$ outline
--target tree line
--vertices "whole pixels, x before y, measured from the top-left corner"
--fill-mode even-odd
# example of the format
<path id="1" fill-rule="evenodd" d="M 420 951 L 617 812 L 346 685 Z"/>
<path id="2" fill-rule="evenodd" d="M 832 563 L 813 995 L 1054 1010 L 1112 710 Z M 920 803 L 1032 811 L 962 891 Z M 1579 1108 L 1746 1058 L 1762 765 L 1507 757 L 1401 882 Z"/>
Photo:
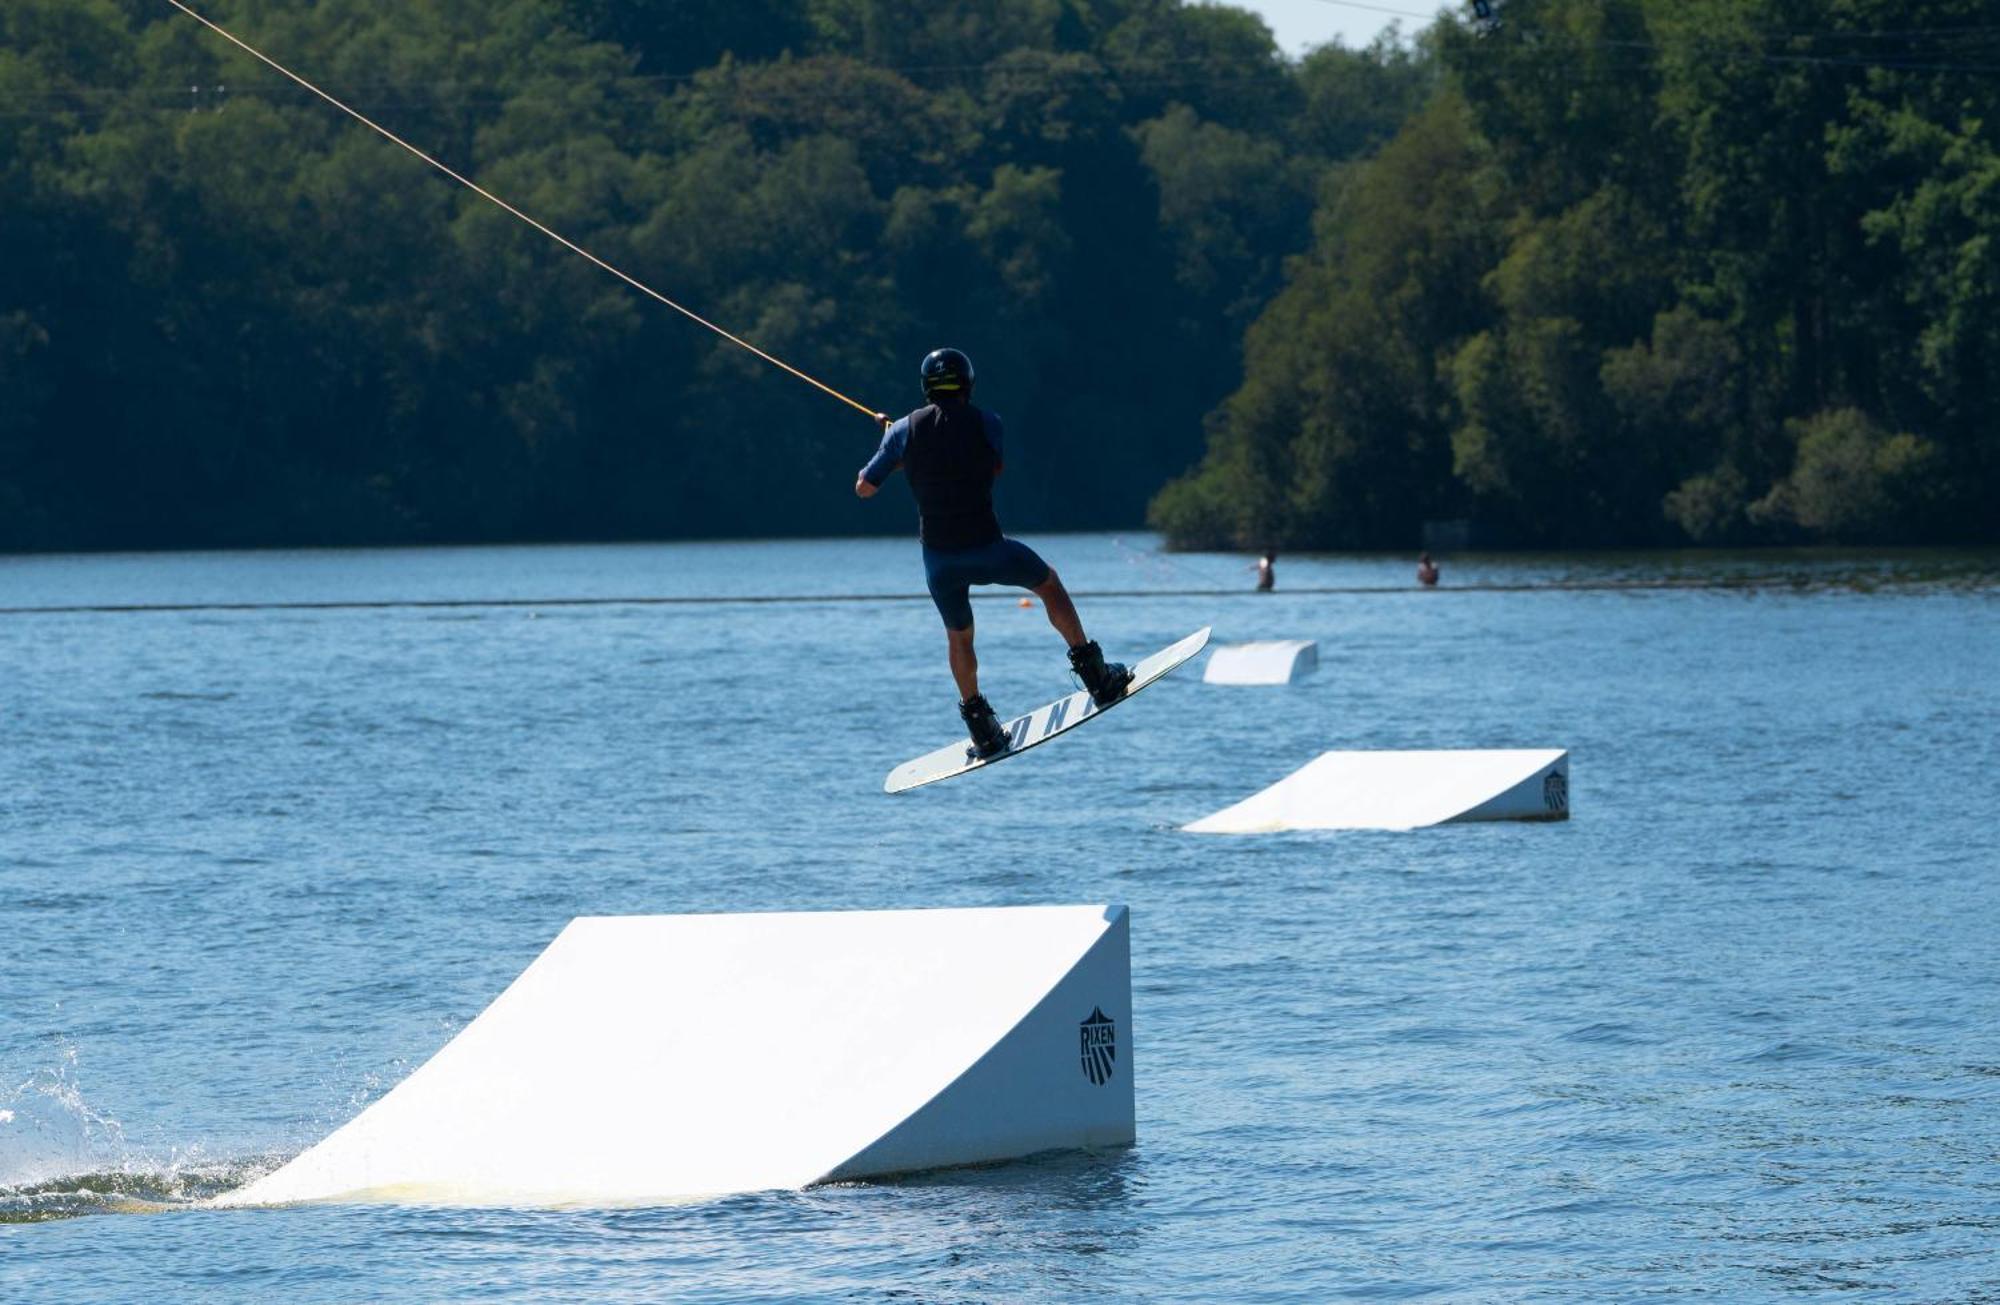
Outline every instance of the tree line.
<path id="1" fill-rule="evenodd" d="M 612 262 L 845 392 L 893 411 L 915 404 L 914 360 L 939 343 L 967 348 L 1011 434 L 1002 512 L 1017 529 L 1156 524 L 1177 547 L 1412 547 L 1428 522 L 1466 522 L 1482 543 L 1543 546 L 1788 542 L 1993 542 L 2000 461 L 2000 29 L 1985 0 L 1511 0 L 1446 16 L 1416 37 L 1286 59 L 1258 19 L 1228 6 L 1161 0 L 208 0 L 202 11 Z M 159 0 L 6 0 L 0 28 L 0 550 L 799 534 L 896 528 L 846 493 L 875 436 L 868 420 L 652 304 L 241 55 Z"/>
<path id="2" fill-rule="evenodd" d="M 1202 457 L 1202 420 L 1240 381 L 1244 332 L 1280 289 L 1286 256 L 1307 249 L 1325 180 L 1389 140 L 1432 94 L 1435 62 L 1397 42 L 1288 60 L 1246 12 L 1164 0 L 447 0 L 205 0 L 200 10 L 406 138 L 639 278 L 844 391 L 893 411 L 916 405 L 915 362 L 940 343 L 968 349 L 1011 433 L 1005 511 L 1016 526 L 1130 525 L 1160 486 Z M 160 0 L 6 0 L 0 22 L 0 549 L 50 549 L 791 534 L 894 528 L 894 517 L 859 510 L 847 488 L 877 434 L 869 421 L 646 300 L 235 51 Z"/>
<path id="3" fill-rule="evenodd" d="M 1424 35 L 1433 91 L 1377 155 L 1329 172 L 1312 219 L 1313 240 L 1247 332 L 1242 383 L 1212 414 L 1205 460 L 1155 499 L 1151 519 L 1180 546 L 1415 547 L 1425 521 L 1463 521 L 1490 544 L 1556 546 L 1810 541 L 1994 543 L 2000 533 L 2000 134 L 2000 19 L 1988 0 L 1505 0 L 1494 23 L 1448 18 Z"/>

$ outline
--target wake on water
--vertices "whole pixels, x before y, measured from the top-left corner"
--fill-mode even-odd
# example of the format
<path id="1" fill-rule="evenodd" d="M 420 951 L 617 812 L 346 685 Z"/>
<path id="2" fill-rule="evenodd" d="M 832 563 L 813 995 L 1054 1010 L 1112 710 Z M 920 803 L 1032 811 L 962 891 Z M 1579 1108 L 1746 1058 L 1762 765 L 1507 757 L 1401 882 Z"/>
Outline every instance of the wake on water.
<path id="1" fill-rule="evenodd" d="M 87 1104 L 75 1078 L 74 1054 L 66 1051 L 58 1067 L 38 1071 L 10 1089 L 0 1089 L 0 1223 L 35 1222 L 97 1213 L 144 1212 L 190 1207 L 260 1176 L 279 1163 L 277 1156 L 250 1161 L 217 1162 L 207 1159 L 198 1148 L 155 1155 L 129 1143 L 119 1122 L 99 1114 Z"/>

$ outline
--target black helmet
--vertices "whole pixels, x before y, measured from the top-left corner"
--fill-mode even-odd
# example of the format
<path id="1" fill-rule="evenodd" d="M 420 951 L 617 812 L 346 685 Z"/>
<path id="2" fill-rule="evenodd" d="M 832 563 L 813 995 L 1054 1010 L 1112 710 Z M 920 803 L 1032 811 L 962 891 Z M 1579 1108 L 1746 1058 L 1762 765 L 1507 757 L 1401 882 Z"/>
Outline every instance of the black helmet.
<path id="1" fill-rule="evenodd" d="M 972 362 L 966 354 L 954 348 L 941 348 L 930 353 L 923 360 L 920 370 L 922 386 L 925 397 L 934 401 L 941 397 L 969 399 L 974 381 L 974 370 Z"/>

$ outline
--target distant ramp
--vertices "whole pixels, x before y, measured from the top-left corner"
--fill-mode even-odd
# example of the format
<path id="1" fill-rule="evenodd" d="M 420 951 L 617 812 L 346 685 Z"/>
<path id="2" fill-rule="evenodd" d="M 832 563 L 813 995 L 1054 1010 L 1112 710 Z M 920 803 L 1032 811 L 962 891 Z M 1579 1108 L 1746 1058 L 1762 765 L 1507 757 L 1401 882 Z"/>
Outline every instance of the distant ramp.
<path id="1" fill-rule="evenodd" d="M 1409 829 L 1455 822 L 1567 820 L 1569 815 L 1569 756 L 1565 750 L 1502 750 L 1494 751 L 1328 751 L 1270 787 L 1230 807 L 1184 827 L 1187 832 L 1240 834 L 1323 829 Z"/>
<path id="2" fill-rule="evenodd" d="M 1281 685 L 1293 683 L 1316 671 L 1318 664 L 1317 643 L 1306 639 L 1252 642 L 1218 647 L 1211 655 L 1204 670 L 1204 683 L 1232 685 Z"/>
<path id="3" fill-rule="evenodd" d="M 215 1201 L 230 1206 L 336 1201 L 522 1205 L 623 1205 L 653 1203 L 1007 1159 L 1055 1149 L 1112 1147 L 1134 1141 L 1128 919 L 1125 907 L 1076 907 L 578 918 L 480 1015 L 425 1064 L 346 1125 L 277 1171 Z"/>

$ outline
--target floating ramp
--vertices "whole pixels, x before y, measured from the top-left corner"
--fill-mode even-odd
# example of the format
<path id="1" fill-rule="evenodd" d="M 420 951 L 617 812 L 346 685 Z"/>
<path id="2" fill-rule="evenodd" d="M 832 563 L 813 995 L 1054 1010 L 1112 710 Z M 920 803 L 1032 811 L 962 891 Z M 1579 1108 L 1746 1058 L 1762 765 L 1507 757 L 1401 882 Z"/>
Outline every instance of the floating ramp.
<path id="1" fill-rule="evenodd" d="M 1232 685 L 1282 685 L 1294 683 L 1317 670 L 1318 662 L 1317 645 L 1314 641 L 1285 640 L 1254 642 L 1218 647 L 1211 655 L 1204 669 L 1204 683 Z"/>
<path id="2" fill-rule="evenodd" d="M 339 1130 L 279 1170 L 213 1202 L 227 1206 L 346 1201 L 542 1206 L 648 1204 L 1016 1158 L 1048 1150 L 1126 1145 L 1134 1140 L 1128 916 L 1124 907 L 1080 906 L 952 910 L 578 918 L 481 1014 L 421 1068 Z"/>
<path id="3" fill-rule="evenodd" d="M 1184 827 L 1188 832 L 1241 834 L 1324 829 L 1409 829 L 1456 822 L 1565 820 L 1569 817 L 1568 754 L 1565 750 L 1501 750 L 1497 751 L 1425 751 L 1327 752 L 1272 786 L 1228 808 Z"/>

